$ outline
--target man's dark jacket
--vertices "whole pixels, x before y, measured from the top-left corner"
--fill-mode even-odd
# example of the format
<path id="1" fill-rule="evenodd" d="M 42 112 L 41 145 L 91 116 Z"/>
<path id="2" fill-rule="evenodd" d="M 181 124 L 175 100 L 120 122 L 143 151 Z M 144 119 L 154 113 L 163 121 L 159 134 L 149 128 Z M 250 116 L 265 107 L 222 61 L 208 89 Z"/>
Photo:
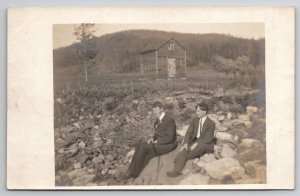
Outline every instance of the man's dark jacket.
<path id="1" fill-rule="evenodd" d="M 159 119 L 155 122 L 154 127 L 155 132 L 154 133 L 154 138 L 152 139 L 156 140 L 156 143 L 154 143 L 154 148 L 156 152 L 158 155 L 165 154 L 174 150 L 175 150 L 178 144 L 177 142 L 176 131 L 176 127 L 175 120 L 167 113 L 165 113 L 165 114 L 161 121 Z"/>
<path id="2" fill-rule="evenodd" d="M 215 145 L 216 141 L 214 134 L 215 130 L 215 124 L 207 115 L 207 117 L 202 126 L 201 134 L 199 139 L 196 137 L 198 132 L 199 124 L 199 118 L 197 118 L 197 117 L 192 120 L 184 138 L 184 144 L 188 144 L 189 145 L 196 142 L 199 144 L 197 145 L 205 145 L 207 148 L 208 152 L 213 152 L 214 148 L 214 143 Z"/>

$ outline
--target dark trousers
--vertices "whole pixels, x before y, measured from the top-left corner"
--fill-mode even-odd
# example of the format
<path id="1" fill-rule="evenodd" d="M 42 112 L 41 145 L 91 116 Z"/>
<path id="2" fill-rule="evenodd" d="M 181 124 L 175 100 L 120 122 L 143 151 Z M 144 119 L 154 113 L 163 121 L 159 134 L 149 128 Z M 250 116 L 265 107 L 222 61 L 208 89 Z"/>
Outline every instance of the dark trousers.
<path id="1" fill-rule="evenodd" d="M 196 148 L 192 150 L 189 150 L 192 144 L 188 146 L 187 150 L 185 149 L 179 152 L 177 156 L 174 161 L 174 172 L 176 173 L 180 173 L 183 169 L 187 161 L 188 160 L 196 158 L 201 156 L 207 153 L 208 145 L 206 144 L 198 144 Z"/>
<path id="2" fill-rule="evenodd" d="M 128 169 L 129 171 L 133 177 L 138 177 L 141 172 L 153 157 L 158 156 L 155 151 L 153 144 L 142 143 L 138 145 L 137 145 L 135 149 L 135 153 L 134 154 L 131 162 Z"/>

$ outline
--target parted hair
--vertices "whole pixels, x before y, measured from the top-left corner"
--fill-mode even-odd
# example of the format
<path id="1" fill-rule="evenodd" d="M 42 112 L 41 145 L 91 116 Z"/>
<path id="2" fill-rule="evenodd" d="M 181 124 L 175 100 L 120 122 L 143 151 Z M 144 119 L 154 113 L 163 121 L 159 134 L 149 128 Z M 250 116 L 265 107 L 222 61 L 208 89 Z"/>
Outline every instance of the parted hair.
<path id="1" fill-rule="evenodd" d="M 153 108 L 158 107 L 162 109 L 163 109 L 163 104 L 161 102 L 157 101 L 153 103 Z"/>
<path id="2" fill-rule="evenodd" d="M 202 110 L 208 112 L 209 108 L 208 104 L 204 102 L 200 102 L 202 103 L 198 103 L 195 108 L 196 110 L 198 107 Z"/>

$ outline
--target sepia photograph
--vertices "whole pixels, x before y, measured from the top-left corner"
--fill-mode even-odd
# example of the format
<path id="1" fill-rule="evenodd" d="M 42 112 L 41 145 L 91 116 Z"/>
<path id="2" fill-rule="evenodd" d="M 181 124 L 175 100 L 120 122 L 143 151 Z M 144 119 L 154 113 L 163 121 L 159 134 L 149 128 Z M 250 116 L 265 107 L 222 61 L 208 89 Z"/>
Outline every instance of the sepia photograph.
<path id="1" fill-rule="evenodd" d="M 97 186 L 184 185 L 207 185 L 268 184 L 267 171 L 268 165 L 266 143 L 266 102 L 265 51 L 265 22 L 245 22 L 243 23 L 196 23 L 118 24 L 87 23 L 53 24 L 52 28 L 53 38 L 53 88 L 55 179 L 55 187 Z"/>
<path id="2" fill-rule="evenodd" d="M 9 8 L 7 17 L 7 189 L 14 190 L 244 190 L 295 189 L 295 8 L 286 6 L 273 7 L 59 7 Z"/>

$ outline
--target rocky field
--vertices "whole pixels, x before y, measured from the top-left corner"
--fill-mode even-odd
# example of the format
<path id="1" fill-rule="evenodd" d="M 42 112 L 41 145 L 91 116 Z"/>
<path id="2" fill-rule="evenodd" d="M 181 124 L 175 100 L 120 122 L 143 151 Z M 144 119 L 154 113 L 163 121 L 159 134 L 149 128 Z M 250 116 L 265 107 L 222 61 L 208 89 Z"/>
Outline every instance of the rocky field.
<path id="1" fill-rule="evenodd" d="M 195 89 L 188 90 L 172 91 L 136 95 L 132 94 L 99 96 L 91 91 L 71 91 L 55 97 L 55 170 L 57 186 L 88 186 L 146 184 L 201 184 L 266 183 L 266 140 L 265 99 L 264 91 L 254 90 L 203 91 Z M 178 141 L 182 140 L 189 123 L 195 112 L 194 108 L 197 103 L 203 100 L 207 102 L 211 108 L 209 116 L 214 120 L 217 126 L 215 135 L 218 140 L 216 145 L 214 154 L 207 154 L 198 159 L 189 161 L 181 176 L 176 179 L 170 179 L 164 175 L 169 170 L 176 151 L 152 160 L 139 177 L 134 181 L 122 181 L 119 174 L 126 170 L 133 154 L 135 145 L 150 138 L 153 132 L 153 125 L 155 120 L 152 116 L 151 110 L 153 102 L 160 101 L 164 103 L 167 111 L 175 118 L 177 127 Z"/>

